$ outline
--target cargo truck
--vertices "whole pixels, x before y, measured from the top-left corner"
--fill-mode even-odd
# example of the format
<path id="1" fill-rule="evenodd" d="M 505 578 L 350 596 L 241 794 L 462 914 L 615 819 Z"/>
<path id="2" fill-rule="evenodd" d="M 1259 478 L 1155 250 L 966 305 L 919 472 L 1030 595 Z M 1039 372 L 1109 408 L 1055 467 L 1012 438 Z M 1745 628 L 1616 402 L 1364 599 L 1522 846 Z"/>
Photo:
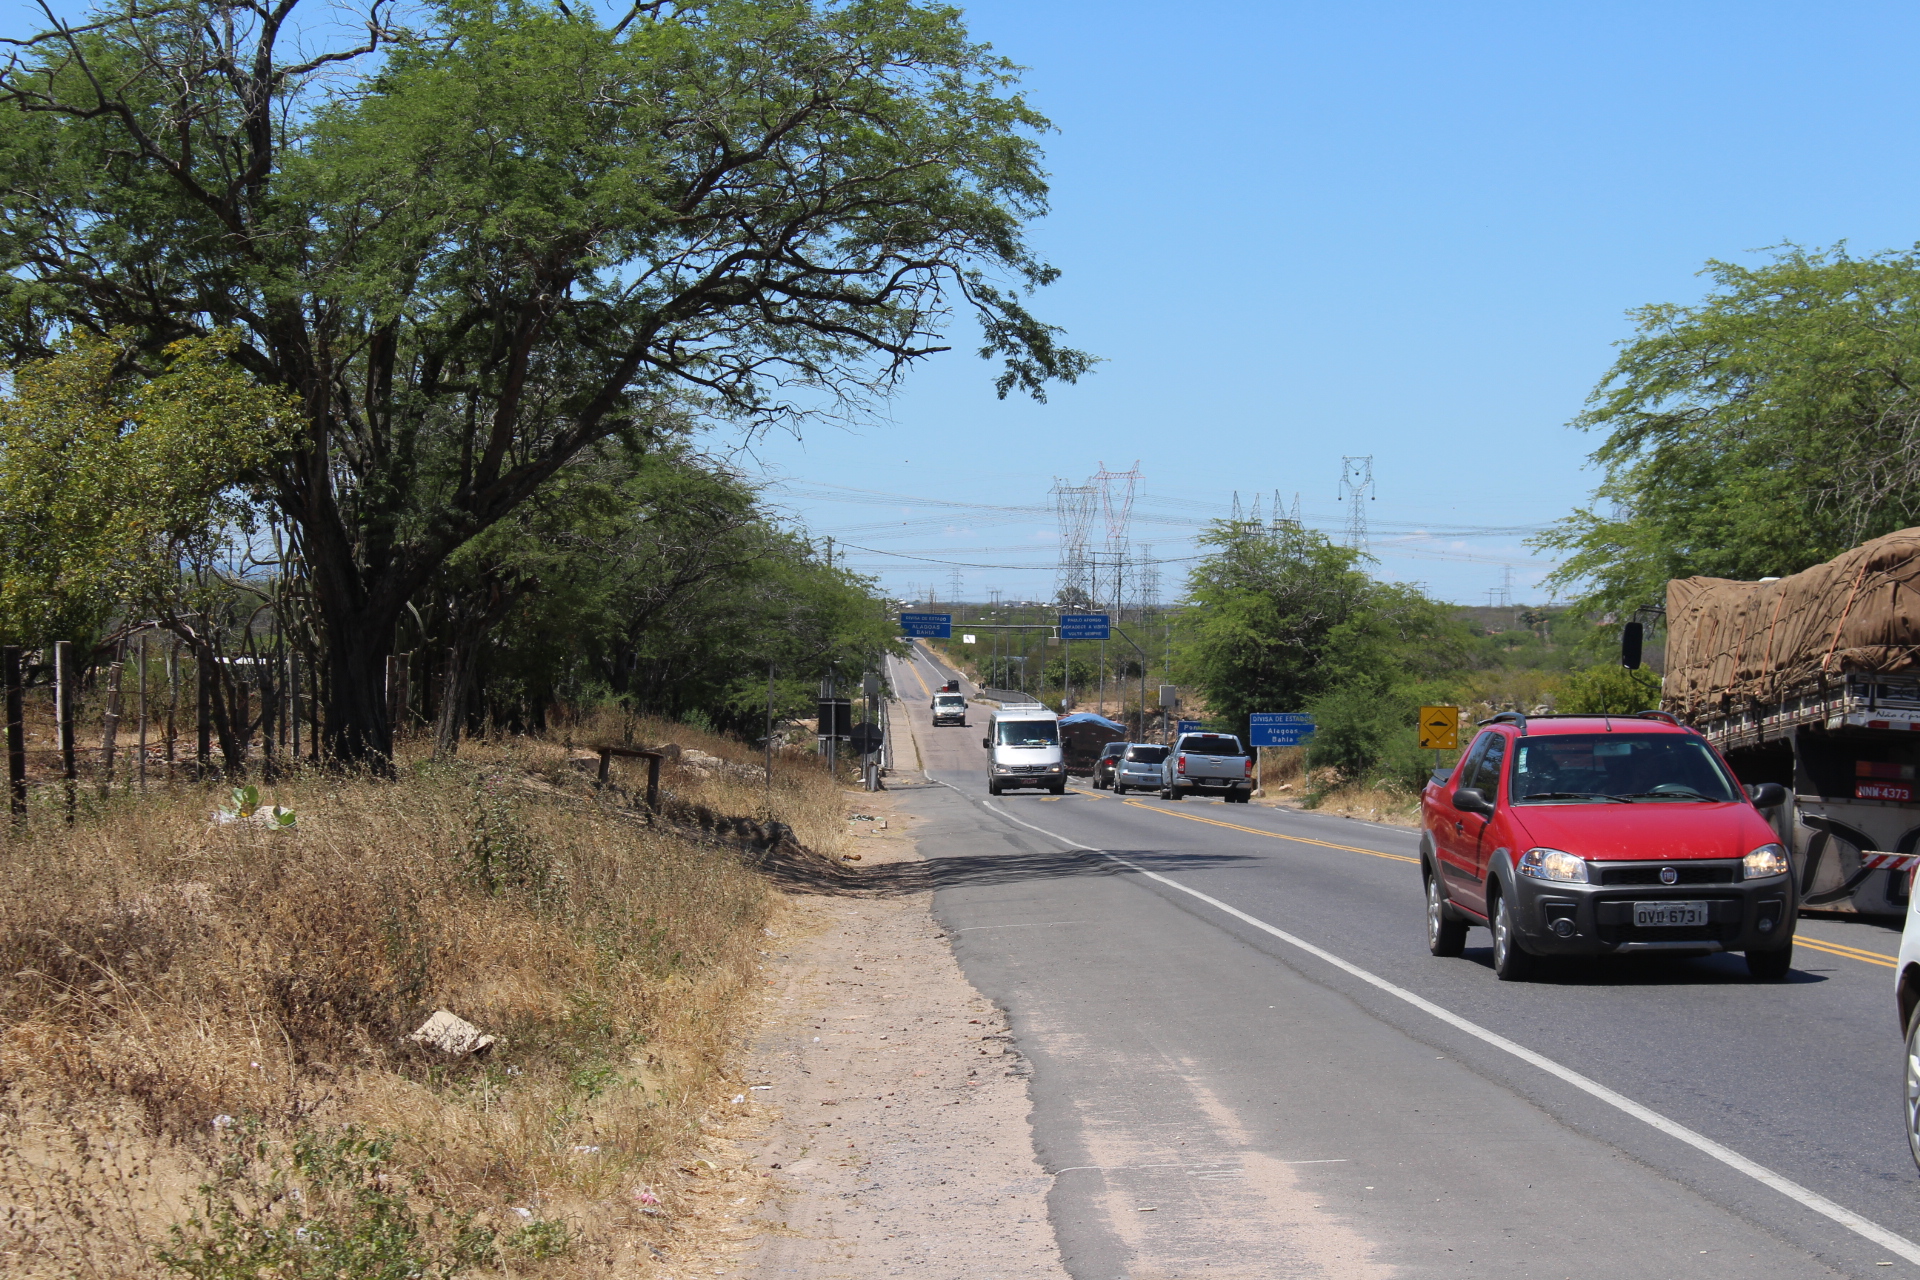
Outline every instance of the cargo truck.
<path id="1" fill-rule="evenodd" d="M 1920 528 L 1881 537 L 1793 576 L 1752 582 L 1698 577 L 1670 581 L 1666 601 L 1667 645 L 1661 708 L 1698 730 L 1718 748 L 1744 784 L 1779 783 L 1787 798 L 1766 814 L 1790 854 L 1799 903 L 1804 908 L 1890 916 L 1906 912 L 1920 840 L 1920 559 Z"/>

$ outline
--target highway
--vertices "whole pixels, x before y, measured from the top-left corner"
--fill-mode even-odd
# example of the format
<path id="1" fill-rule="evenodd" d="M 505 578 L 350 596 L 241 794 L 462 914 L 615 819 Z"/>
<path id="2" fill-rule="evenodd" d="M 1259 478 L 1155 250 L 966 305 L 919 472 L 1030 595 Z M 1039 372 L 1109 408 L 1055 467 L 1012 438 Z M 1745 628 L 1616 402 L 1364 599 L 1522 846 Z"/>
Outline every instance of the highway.
<path id="1" fill-rule="evenodd" d="M 1499 983 L 1490 970 L 1486 931 L 1473 930 L 1463 959 L 1434 959 L 1425 948 L 1415 832 L 1307 813 L 1096 792 L 985 794 L 982 705 L 968 728 L 930 727 L 926 690 L 950 676 L 921 650 L 889 672 L 912 730 L 895 740 L 895 768 L 942 784 L 911 796 L 937 889 L 933 903 L 971 982 L 1009 1012 L 1017 1046 L 1031 1063 L 1036 1142 L 1054 1181 L 1049 1210 L 1069 1269 L 1079 1280 L 1258 1276 L 1792 1277 L 1920 1274 L 1920 1182 L 1904 1142 L 1891 964 L 1899 933 L 1883 924 L 1832 917 L 1802 920 L 1788 982 L 1752 982 L 1740 957 L 1557 962 L 1532 984 Z"/>

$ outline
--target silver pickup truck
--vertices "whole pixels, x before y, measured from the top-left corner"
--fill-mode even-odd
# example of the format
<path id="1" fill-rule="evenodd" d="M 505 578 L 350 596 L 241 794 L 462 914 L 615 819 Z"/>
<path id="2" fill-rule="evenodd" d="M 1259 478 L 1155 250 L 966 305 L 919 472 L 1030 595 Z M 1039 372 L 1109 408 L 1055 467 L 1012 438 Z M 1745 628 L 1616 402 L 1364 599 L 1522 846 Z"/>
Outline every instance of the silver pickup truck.
<path id="1" fill-rule="evenodd" d="M 1219 794 L 1229 803 L 1245 803 L 1250 799 L 1254 784 L 1251 756 L 1236 736 L 1216 733 L 1189 733 L 1181 735 L 1163 763 L 1160 798 L 1176 801 L 1194 793 Z"/>

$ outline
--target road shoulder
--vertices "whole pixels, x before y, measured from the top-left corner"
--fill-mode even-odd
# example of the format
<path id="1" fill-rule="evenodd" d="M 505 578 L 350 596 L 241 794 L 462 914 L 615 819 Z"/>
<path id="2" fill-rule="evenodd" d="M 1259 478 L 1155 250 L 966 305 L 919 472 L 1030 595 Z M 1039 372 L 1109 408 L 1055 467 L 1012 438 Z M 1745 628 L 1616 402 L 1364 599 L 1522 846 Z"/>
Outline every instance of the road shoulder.
<path id="1" fill-rule="evenodd" d="M 770 1012 L 747 1065 L 753 1099 L 767 1108 L 764 1135 L 743 1147 L 751 1166 L 770 1172 L 772 1193 L 757 1211 L 758 1238 L 743 1259 L 747 1276 L 781 1277 L 880 1276 L 910 1267 L 923 1276 L 1065 1277 L 1045 1204 L 1052 1182 L 1035 1155 L 1025 1061 L 1013 1051 L 1004 1015 L 966 981 L 947 937 L 930 915 L 931 891 L 918 887 L 920 860 L 898 792 L 855 799 L 873 834 L 862 839 L 862 866 L 892 889 L 797 897 L 769 949 Z"/>

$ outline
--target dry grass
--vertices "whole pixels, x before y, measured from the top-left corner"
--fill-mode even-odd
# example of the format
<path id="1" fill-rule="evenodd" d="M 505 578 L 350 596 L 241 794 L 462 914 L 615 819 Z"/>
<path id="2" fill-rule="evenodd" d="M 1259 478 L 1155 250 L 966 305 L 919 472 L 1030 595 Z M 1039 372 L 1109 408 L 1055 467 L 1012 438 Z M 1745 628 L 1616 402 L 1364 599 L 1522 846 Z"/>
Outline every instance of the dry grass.
<path id="1" fill-rule="evenodd" d="M 652 1267 L 673 1254 L 674 1198 L 665 1177 L 697 1144 L 703 1116 L 729 1104 L 728 1065 L 756 977 L 756 942 L 779 908 L 768 883 L 732 817 L 779 821 L 827 855 L 847 840 L 841 791 L 807 759 L 780 761 L 770 789 L 753 753 L 714 735 L 642 721 L 637 741 L 676 740 L 721 762 L 670 767 L 663 779 L 674 812 L 699 825 L 649 824 L 612 794 L 595 795 L 565 741 L 468 744 L 456 766 L 408 762 L 399 783 L 304 774 L 273 785 L 270 798 L 300 815 L 293 832 L 209 822 L 221 793 L 199 787 L 88 803 L 72 829 L 39 808 L 28 834 L 0 845 L 0 1265 L 19 1275 L 163 1275 L 156 1253 L 193 1211 L 185 1241 L 220 1246 L 179 1263 L 188 1275 L 255 1275 L 275 1247 L 308 1253 L 357 1231 L 425 1274 L 582 1275 Z M 501 1039 L 485 1056 L 452 1061 L 405 1038 L 436 1007 L 451 1010 Z M 628 725 L 574 723 L 561 731 L 577 743 L 621 738 Z M 336 1274 L 372 1273 L 365 1251 Z"/>
<path id="2" fill-rule="evenodd" d="M 1262 751 L 1260 783 L 1265 799 L 1282 804 L 1296 803 L 1315 811 L 1402 826 L 1419 826 L 1419 796 L 1402 790 L 1345 783 L 1331 769 L 1307 770 L 1305 748 L 1281 748 Z"/>

